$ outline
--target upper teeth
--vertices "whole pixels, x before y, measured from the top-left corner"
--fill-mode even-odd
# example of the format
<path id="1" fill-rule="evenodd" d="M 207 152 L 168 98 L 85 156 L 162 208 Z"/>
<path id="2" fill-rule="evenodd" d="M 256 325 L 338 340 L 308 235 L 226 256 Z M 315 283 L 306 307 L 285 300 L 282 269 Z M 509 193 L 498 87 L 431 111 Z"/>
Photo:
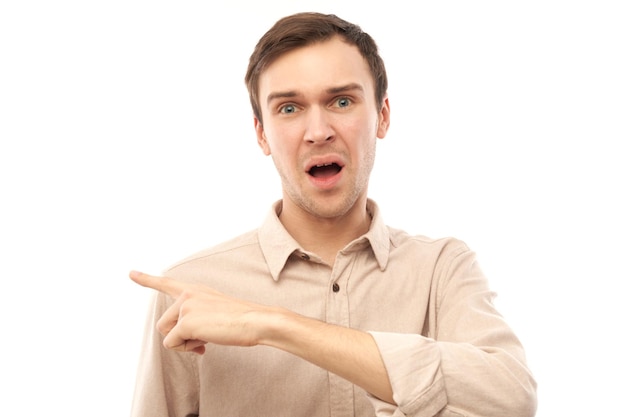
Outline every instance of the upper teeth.
<path id="1" fill-rule="evenodd" d="M 333 164 L 334 163 L 325 163 L 323 164 L 319 164 L 315 166 L 318 167 L 329 166 Z"/>

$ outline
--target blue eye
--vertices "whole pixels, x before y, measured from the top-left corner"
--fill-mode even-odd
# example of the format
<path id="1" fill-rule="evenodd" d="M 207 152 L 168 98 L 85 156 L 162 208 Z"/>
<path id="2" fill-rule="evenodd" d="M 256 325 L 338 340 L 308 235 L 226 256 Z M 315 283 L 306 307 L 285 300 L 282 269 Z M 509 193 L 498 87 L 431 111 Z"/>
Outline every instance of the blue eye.
<path id="1" fill-rule="evenodd" d="M 293 105 L 286 105 L 280 108 L 280 110 L 281 113 L 289 114 L 294 113 L 297 111 L 296 107 Z"/>
<path id="2" fill-rule="evenodd" d="M 339 98 L 336 102 L 337 106 L 340 107 L 346 107 L 350 105 L 351 104 L 351 100 L 348 98 L 342 97 L 344 98 Z"/>

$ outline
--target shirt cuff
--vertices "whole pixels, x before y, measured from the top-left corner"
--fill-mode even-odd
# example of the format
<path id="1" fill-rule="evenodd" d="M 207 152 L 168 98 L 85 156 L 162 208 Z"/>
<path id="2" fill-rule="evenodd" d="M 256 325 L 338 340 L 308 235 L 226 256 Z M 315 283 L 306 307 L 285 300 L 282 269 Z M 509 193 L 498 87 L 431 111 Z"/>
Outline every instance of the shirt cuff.
<path id="1" fill-rule="evenodd" d="M 393 397 L 397 407 L 384 402 L 370 395 L 369 397 L 376 411 L 377 416 L 395 417 L 399 416 L 428 417 L 434 416 L 446 406 L 447 399 L 441 366 L 441 355 L 437 344 L 434 340 L 415 334 L 405 334 L 381 332 L 369 332 L 375 340 L 387 371 L 393 392 Z"/>

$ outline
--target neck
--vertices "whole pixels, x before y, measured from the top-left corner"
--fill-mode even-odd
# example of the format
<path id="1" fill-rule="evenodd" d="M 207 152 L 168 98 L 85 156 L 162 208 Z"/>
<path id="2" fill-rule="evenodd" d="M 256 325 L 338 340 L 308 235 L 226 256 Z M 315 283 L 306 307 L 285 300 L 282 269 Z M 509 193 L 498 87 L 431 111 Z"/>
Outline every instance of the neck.
<path id="1" fill-rule="evenodd" d="M 337 252 L 344 248 L 348 243 L 362 235 L 369 230 L 371 219 L 366 209 L 366 197 L 361 197 L 345 214 L 334 217 L 321 217 L 300 208 L 284 198 L 280 219 L 285 228 L 304 249 L 315 253 L 330 265 L 333 265 Z"/>

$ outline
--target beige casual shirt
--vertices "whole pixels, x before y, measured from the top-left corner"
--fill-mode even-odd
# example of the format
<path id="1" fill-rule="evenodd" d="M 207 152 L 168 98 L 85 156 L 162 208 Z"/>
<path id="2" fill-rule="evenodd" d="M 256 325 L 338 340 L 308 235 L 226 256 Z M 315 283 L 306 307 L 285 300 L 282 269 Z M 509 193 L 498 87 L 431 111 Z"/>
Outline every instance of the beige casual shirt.
<path id="1" fill-rule="evenodd" d="M 525 364 L 524 351 L 519 341 L 492 304 L 493 295 L 472 253 L 463 242 L 450 238 L 434 240 L 386 227 L 374 202 L 370 199 L 367 206 L 372 219 L 370 230 L 340 251 L 332 269 L 314 253 L 304 250 L 286 231 L 278 219 L 282 202 L 277 202 L 260 228 L 183 260 L 166 271 L 167 276 L 186 281 L 201 282 L 229 295 L 263 304 L 280 306 L 319 320 L 370 332 L 375 339 L 388 372 L 397 406 L 379 400 L 343 379 L 288 353 L 264 346 L 236 347 L 208 345 L 204 356 L 167 350 L 162 347 L 162 338 L 155 328 L 156 321 L 173 300 L 157 293 L 148 319 L 132 411 L 132 417 L 201 416 L 211 417 L 248 416 L 258 417 L 387 416 L 478 416 L 511 417 L 533 416 L 536 408 L 535 383 Z"/>

